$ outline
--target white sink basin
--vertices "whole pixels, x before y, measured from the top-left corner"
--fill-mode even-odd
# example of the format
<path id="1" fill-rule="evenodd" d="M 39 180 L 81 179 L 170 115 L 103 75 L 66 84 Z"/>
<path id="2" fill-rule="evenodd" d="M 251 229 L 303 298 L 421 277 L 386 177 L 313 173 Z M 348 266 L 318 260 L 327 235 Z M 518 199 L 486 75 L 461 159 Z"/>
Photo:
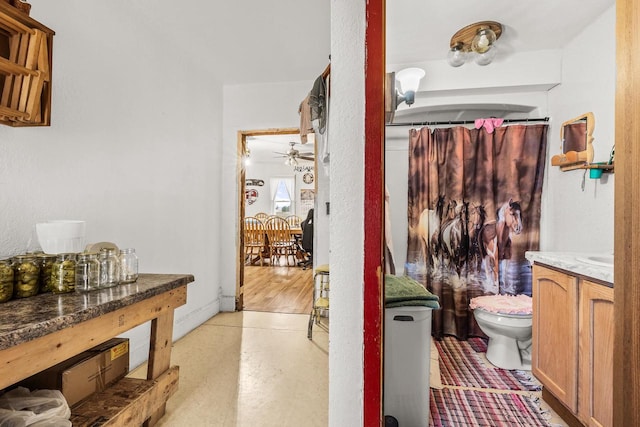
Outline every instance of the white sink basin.
<path id="1" fill-rule="evenodd" d="M 596 255 L 580 257 L 576 257 L 576 260 L 585 263 L 598 266 L 613 268 L 614 258 L 613 254 L 609 255 Z"/>

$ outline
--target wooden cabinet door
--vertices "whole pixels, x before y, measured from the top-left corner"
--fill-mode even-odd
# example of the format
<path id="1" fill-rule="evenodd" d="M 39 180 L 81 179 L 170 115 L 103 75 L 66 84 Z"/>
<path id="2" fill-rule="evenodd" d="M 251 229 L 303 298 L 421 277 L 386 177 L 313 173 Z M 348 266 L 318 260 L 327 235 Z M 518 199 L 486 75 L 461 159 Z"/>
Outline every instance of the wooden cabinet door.
<path id="1" fill-rule="evenodd" d="M 532 372 L 543 384 L 546 389 L 550 392 L 575 414 L 578 413 L 577 387 L 578 375 L 578 278 L 549 269 L 535 264 L 533 270 L 533 339 Z"/>
<path id="2" fill-rule="evenodd" d="M 614 309 L 613 305 L 614 289 L 585 280 L 580 285 L 580 342 L 579 415 L 582 421 L 589 426 L 607 427 L 613 425 L 612 397 L 613 393 L 613 335 Z"/>

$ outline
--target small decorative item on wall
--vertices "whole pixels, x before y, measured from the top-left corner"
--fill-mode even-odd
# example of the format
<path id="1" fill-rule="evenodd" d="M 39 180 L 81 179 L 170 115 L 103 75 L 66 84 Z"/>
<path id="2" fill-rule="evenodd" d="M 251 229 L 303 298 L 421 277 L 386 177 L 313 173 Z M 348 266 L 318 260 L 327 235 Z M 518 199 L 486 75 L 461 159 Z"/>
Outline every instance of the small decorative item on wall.
<path id="1" fill-rule="evenodd" d="M 313 172 L 314 170 L 314 166 L 295 166 L 294 168 L 294 172 Z"/>
<path id="2" fill-rule="evenodd" d="M 257 199 L 259 195 L 258 191 L 254 189 L 250 189 L 252 190 L 246 190 L 245 193 L 245 201 L 250 205 L 254 203 Z"/>
<path id="3" fill-rule="evenodd" d="M 303 182 L 306 184 L 312 184 L 314 181 L 314 177 L 313 173 L 308 172 L 303 175 Z"/>
<path id="4" fill-rule="evenodd" d="M 315 189 L 300 189 L 300 203 L 301 207 L 300 212 L 308 212 L 308 210 L 314 207 L 315 193 Z"/>
<path id="5" fill-rule="evenodd" d="M 245 184 L 247 186 L 264 186 L 264 180 L 260 179 L 246 179 Z"/>

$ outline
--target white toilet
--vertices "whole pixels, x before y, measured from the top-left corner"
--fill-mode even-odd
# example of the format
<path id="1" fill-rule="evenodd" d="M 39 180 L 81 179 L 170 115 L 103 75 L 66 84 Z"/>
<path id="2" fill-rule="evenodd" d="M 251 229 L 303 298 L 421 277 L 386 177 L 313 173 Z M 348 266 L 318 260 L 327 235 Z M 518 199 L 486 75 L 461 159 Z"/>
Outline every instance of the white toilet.
<path id="1" fill-rule="evenodd" d="M 532 298 L 526 295 L 511 296 L 507 295 L 488 295 L 474 298 L 470 301 L 470 309 L 473 309 L 474 316 L 480 328 L 489 338 L 486 355 L 488 360 L 497 367 L 507 369 L 531 370 L 532 320 Z"/>

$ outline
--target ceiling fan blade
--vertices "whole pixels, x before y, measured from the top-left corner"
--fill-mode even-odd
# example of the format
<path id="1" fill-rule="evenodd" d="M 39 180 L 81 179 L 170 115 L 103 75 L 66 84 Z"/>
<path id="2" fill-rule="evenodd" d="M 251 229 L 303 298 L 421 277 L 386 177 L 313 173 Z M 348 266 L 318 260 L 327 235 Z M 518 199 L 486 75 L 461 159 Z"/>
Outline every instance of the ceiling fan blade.
<path id="1" fill-rule="evenodd" d="M 315 159 L 313 157 L 303 156 L 299 156 L 298 158 L 303 160 L 314 161 Z"/>

